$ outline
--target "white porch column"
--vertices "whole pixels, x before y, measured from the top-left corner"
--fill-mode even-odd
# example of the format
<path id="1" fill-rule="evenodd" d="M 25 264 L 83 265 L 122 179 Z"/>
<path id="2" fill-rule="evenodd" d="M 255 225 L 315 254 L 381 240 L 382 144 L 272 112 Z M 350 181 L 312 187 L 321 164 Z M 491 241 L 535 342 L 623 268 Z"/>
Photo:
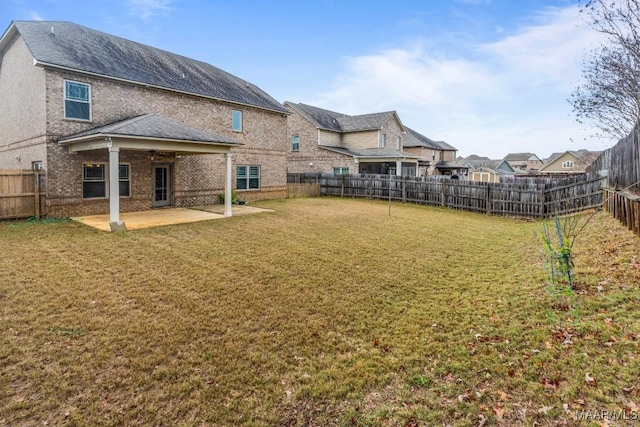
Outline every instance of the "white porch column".
<path id="1" fill-rule="evenodd" d="M 112 145 L 110 140 L 108 149 L 109 153 L 109 201 L 110 225 L 111 231 L 120 231 L 124 229 L 124 223 L 120 221 L 119 214 L 119 147 Z"/>
<path id="2" fill-rule="evenodd" d="M 396 162 L 396 176 L 401 176 L 402 172 L 402 162 L 403 161 L 399 160 L 397 161 Z"/>
<path id="3" fill-rule="evenodd" d="M 225 202 L 224 217 L 232 217 L 232 160 L 231 153 L 227 152 L 225 155 L 226 164 L 225 183 L 225 196 L 224 198 Z"/>

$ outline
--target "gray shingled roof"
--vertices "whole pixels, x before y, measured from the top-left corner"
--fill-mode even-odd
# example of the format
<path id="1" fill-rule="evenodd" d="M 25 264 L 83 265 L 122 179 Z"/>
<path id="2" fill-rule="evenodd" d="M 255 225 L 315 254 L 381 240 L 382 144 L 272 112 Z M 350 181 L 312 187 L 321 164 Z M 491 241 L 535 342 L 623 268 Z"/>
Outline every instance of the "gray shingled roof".
<path id="1" fill-rule="evenodd" d="M 285 102 L 295 109 L 319 128 L 336 132 L 351 132 L 369 130 L 380 129 L 397 113 L 393 111 L 352 116 L 300 103 Z"/>
<path id="2" fill-rule="evenodd" d="M 230 145 L 244 145 L 241 143 L 219 135 L 201 130 L 167 118 L 154 114 L 146 114 L 98 127 L 60 139 L 59 142 L 63 143 L 92 136 L 105 136 L 136 137 L 183 141 L 193 141 L 206 143 Z"/>
<path id="3" fill-rule="evenodd" d="M 102 76 L 203 96 L 280 112 L 289 113 L 284 107 L 260 88 L 218 68 L 209 64 L 75 24 L 70 22 L 58 21 L 14 21 L 13 23 L 24 40 L 35 60 L 44 65 L 66 68 Z"/>
<path id="4" fill-rule="evenodd" d="M 403 139 L 403 147 L 422 147 L 434 149 L 439 150 L 444 150 L 457 151 L 457 149 L 443 141 L 436 141 L 429 138 L 423 135 L 412 129 L 405 127 L 407 133 Z"/>
<path id="5" fill-rule="evenodd" d="M 377 148 L 355 149 L 346 149 L 341 147 L 325 146 L 320 146 L 320 147 L 328 150 L 355 157 L 362 158 L 395 158 L 418 159 L 418 156 L 400 150 L 389 148 Z"/>
<path id="6" fill-rule="evenodd" d="M 390 118 L 394 116 L 396 112 L 391 111 L 387 112 L 376 113 L 354 116 L 345 116 L 338 119 L 340 125 L 343 132 L 348 132 L 368 130 L 380 129 L 388 122 Z"/>
<path id="7" fill-rule="evenodd" d="M 524 162 L 529 160 L 532 156 L 533 157 L 539 158 L 533 153 L 509 153 L 508 155 L 504 157 L 504 160 L 511 162 L 516 162 L 520 161 Z"/>

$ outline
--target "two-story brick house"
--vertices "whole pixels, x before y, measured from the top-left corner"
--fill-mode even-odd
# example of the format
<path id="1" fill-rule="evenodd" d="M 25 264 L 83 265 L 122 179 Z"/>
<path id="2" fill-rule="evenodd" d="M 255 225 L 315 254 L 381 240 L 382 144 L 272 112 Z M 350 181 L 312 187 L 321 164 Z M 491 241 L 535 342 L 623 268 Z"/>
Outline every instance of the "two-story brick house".
<path id="1" fill-rule="evenodd" d="M 395 111 L 352 116 L 300 103 L 285 102 L 284 105 L 291 113 L 287 121 L 289 145 L 287 159 L 287 171 L 293 173 L 311 172 L 385 174 L 416 176 L 418 157 L 402 150 L 402 140 L 406 130 Z"/>
<path id="2" fill-rule="evenodd" d="M 463 172 L 466 166 L 456 163 L 456 157 L 457 149 L 443 141 L 436 141 L 429 138 L 412 129 L 407 127 L 407 131 L 403 141 L 403 150 L 419 157 L 418 175 L 423 176 L 451 174 L 457 174 Z M 453 169 L 452 165 L 457 165 Z"/>
<path id="3" fill-rule="evenodd" d="M 62 217 L 110 212 L 112 220 L 119 221 L 118 212 L 143 210 L 163 206 L 190 206 L 216 203 L 221 192 L 230 196 L 232 187 L 244 192 L 241 197 L 247 200 L 283 196 L 286 192 L 287 110 L 264 91 L 248 82 L 208 64 L 68 22 L 16 21 L 11 23 L 0 39 L 0 169 L 42 168 L 46 170 L 46 207 L 49 217 Z M 225 213 L 232 214 L 229 203 Z"/>

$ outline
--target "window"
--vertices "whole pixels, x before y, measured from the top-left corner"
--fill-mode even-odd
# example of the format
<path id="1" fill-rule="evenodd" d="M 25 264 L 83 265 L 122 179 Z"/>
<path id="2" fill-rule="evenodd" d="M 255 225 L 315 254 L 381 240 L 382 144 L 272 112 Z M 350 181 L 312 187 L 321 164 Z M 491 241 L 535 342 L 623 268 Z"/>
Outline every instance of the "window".
<path id="1" fill-rule="evenodd" d="M 299 151 L 300 145 L 300 140 L 299 135 L 293 135 L 292 138 L 292 151 Z"/>
<path id="2" fill-rule="evenodd" d="M 236 188 L 238 190 L 249 190 L 260 189 L 260 166 L 252 166 L 243 165 L 241 166 L 237 166 L 236 177 L 237 177 Z"/>
<path id="3" fill-rule="evenodd" d="M 106 197 L 105 163 L 100 164 L 83 164 L 83 198 L 87 199 L 90 198 L 102 198 Z"/>
<path id="4" fill-rule="evenodd" d="M 91 93 L 89 84 L 70 81 L 65 81 L 64 94 L 64 117 L 70 119 L 91 120 Z"/>
<path id="5" fill-rule="evenodd" d="M 401 147 L 401 139 L 400 135 L 397 139 L 397 148 L 400 149 Z"/>
<path id="6" fill-rule="evenodd" d="M 568 161 L 564 161 L 562 164 L 562 168 L 573 168 L 574 166 L 574 162 L 569 160 Z"/>
<path id="7" fill-rule="evenodd" d="M 232 130 L 234 131 L 238 131 L 238 132 L 242 131 L 242 112 L 237 110 L 233 110 L 232 113 Z"/>
<path id="8" fill-rule="evenodd" d="M 106 163 L 97 163 L 93 164 L 83 164 L 83 198 L 87 199 L 92 198 L 103 198 L 107 197 Z M 130 166 L 127 164 L 119 164 L 119 193 L 120 197 L 130 197 Z"/>
<path id="9" fill-rule="evenodd" d="M 119 164 L 119 197 L 130 197 L 130 168 L 128 164 Z"/>
<path id="10" fill-rule="evenodd" d="M 43 170 L 43 162 L 41 161 L 33 161 L 32 164 L 32 170 L 36 171 L 40 171 Z"/>
<path id="11" fill-rule="evenodd" d="M 333 170 L 333 174 L 335 175 L 348 174 L 349 172 L 349 168 L 347 167 L 334 167 Z"/>
<path id="12" fill-rule="evenodd" d="M 383 148 L 387 147 L 386 146 L 386 134 L 382 133 L 380 137 L 380 146 Z"/>

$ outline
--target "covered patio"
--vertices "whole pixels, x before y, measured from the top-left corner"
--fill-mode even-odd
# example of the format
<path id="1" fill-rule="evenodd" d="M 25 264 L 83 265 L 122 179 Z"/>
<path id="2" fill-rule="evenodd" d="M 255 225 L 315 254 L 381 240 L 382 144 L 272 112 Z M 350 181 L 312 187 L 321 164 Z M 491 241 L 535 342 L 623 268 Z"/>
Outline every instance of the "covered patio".
<path id="1" fill-rule="evenodd" d="M 147 114 L 99 127 L 60 139 L 57 143 L 68 148 L 70 154 L 93 150 L 108 150 L 107 192 L 103 197 L 108 198 L 109 206 L 108 223 L 110 231 L 123 231 L 133 226 L 137 213 L 120 214 L 120 199 L 119 172 L 121 151 L 143 151 L 151 153 L 172 153 L 177 157 L 206 154 L 223 154 L 225 158 L 224 189 L 224 210 L 220 213 L 224 217 L 231 217 L 233 213 L 232 206 L 232 165 L 231 148 L 241 146 L 242 143 L 154 114 Z M 153 207 L 171 205 L 170 201 L 163 203 L 169 197 L 167 193 L 167 184 L 160 183 L 154 190 L 152 197 Z M 167 179 L 168 172 L 154 174 L 154 181 Z M 209 212 L 200 215 L 217 215 Z M 149 211 L 146 216 L 153 217 L 150 213 L 155 211 Z"/>

